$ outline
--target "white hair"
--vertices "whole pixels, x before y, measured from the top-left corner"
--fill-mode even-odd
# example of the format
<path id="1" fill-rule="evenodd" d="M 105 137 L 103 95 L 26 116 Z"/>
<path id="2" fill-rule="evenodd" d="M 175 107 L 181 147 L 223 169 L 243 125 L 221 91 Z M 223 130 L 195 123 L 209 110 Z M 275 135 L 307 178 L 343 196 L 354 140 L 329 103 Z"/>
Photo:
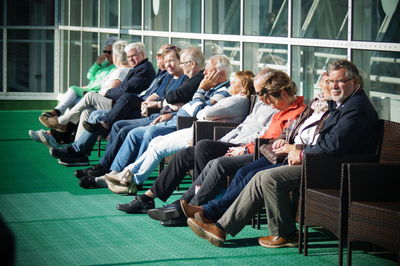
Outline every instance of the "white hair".
<path id="1" fill-rule="evenodd" d="M 121 63 L 122 64 L 127 64 L 127 56 L 125 50 L 124 50 L 125 48 L 128 44 L 128 42 L 124 41 L 118 41 L 113 44 L 112 51 L 113 54 L 116 58 L 117 62 Z"/>
<path id="2" fill-rule="evenodd" d="M 145 56 L 145 48 L 143 43 L 139 42 L 134 42 L 136 43 L 131 43 L 126 46 L 125 48 L 125 52 L 127 53 L 131 50 L 134 49 L 139 53 L 143 54 L 144 58 Z"/>

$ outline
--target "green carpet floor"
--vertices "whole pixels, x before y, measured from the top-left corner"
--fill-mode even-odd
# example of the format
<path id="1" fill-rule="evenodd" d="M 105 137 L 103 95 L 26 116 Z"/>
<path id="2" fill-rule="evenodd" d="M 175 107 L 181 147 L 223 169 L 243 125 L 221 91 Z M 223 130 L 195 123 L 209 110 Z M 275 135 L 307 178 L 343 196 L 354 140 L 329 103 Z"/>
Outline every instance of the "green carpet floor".
<path id="1" fill-rule="evenodd" d="M 195 236 L 188 227 L 167 228 L 145 215 L 127 215 L 115 209 L 115 204 L 129 202 L 133 197 L 113 194 L 106 189 L 83 189 L 78 186 L 78 180 L 73 175 L 75 168 L 68 168 L 59 164 L 49 155 L 48 150 L 43 144 L 31 141 L 27 133 L 29 129 L 37 129 L 42 128 L 37 119 L 41 111 L 0 111 L 0 174 L 0 214 L 14 234 L 16 241 L 16 265 L 134 265 L 138 264 L 157 265 L 335 265 L 337 261 L 337 241 L 326 237 L 318 231 L 313 231 L 311 235 L 311 246 L 308 257 L 299 255 L 296 248 L 269 249 L 258 246 L 257 237 L 269 235 L 265 224 L 260 231 L 248 226 L 234 238 L 229 236 L 224 247 L 218 248 Z M 353 255 L 353 265 L 394 265 L 393 261 L 369 254 L 357 249 Z M 168 202 L 176 200 L 182 192 L 177 190 Z M 91 158 L 94 164 L 99 158 L 94 154 Z M 156 206 L 161 206 L 166 203 L 156 200 Z"/>

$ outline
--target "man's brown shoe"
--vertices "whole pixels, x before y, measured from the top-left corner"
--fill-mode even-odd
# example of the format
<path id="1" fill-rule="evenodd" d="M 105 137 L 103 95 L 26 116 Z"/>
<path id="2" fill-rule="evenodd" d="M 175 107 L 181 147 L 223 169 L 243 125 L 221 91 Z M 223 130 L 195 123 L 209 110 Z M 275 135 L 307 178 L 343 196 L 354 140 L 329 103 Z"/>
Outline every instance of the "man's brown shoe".
<path id="1" fill-rule="evenodd" d="M 205 223 L 215 223 L 215 221 L 207 218 L 204 213 L 203 211 L 199 212 L 198 212 L 194 214 L 194 219 L 196 219 L 198 221 Z"/>
<path id="2" fill-rule="evenodd" d="M 49 117 L 41 115 L 39 118 L 39 121 L 45 126 L 49 128 L 55 129 L 57 131 L 62 132 L 66 132 L 67 126 L 65 125 L 59 124 L 58 121 L 57 117 L 53 116 L 54 117 Z"/>
<path id="3" fill-rule="evenodd" d="M 226 238 L 226 232 L 220 229 L 214 224 L 209 224 L 198 221 L 193 218 L 188 218 L 187 221 L 188 225 L 194 233 L 200 237 L 205 239 L 215 246 L 221 246 L 223 245 Z"/>
<path id="4" fill-rule="evenodd" d="M 191 205 L 184 200 L 180 200 L 180 204 L 183 212 L 185 216 L 189 218 L 193 218 L 195 213 L 203 211 L 201 206 L 197 206 Z"/>
<path id="5" fill-rule="evenodd" d="M 268 236 L 259 238 L 259 244 L 262 246 L 269 248 L 291 247 L 294 247 L 298 245 L 298 234 L 297 232 L 289 235 L 285 237 L 273 236 Z"/>

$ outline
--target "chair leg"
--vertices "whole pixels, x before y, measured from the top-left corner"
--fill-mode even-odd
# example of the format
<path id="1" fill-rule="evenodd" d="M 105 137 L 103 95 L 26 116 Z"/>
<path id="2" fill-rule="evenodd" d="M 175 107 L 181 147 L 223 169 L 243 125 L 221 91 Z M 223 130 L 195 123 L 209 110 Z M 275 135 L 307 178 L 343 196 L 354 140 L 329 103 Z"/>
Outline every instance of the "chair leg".
<path id="1" fill-rule="evenodd" d="M 98 157 L 101 157 L 101 139 L 99 136 L 98 141 Z"/>
<path id="2" fill-rule="evenodd" d="M 304 251 L 302 250 L 303 244 L 303 223 L 300 217 L 299 228 L 299 238 L 298 253 L 300 254 Z"/>
<path id="3" fill-rule="evenodd" d="M 304 256 L 308 256 L 308 226 L 304 226 Z"/>
<path id="4" fill-rule="evenodd" d="M 338 265 L 341 266 L 343 265 L 343 245 L 342 240 L 343 239 L 339 238 L 339 250 L 338 261 Z"/>
<path id="5" fill-rule="evenodd" d="M 258 212 L 257 217 L 257 229 L 260 230 L 261 218 L 261 212 Z"/>
<path id="6" fill-rule="evenodd" d="M 347 265 L 350 266 L 351 266 L 352 260 L 352 245 L 350 241 L 348 239 L 347 244 Z"/>

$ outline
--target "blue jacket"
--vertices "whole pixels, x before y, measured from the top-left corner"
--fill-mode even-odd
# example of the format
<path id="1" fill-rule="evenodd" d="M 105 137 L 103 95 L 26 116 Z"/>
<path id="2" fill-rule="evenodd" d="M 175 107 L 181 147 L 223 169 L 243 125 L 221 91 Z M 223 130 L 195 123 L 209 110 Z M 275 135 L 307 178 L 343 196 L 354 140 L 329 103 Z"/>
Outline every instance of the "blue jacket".
<path id="1" fill-rule="evenodd" d="M 123 81 L 119 87 L 107 91 L 105 96 L 110 99 L 112 99 L 114 103 L 124 92 L 140 94 L 141 92 L 149 87 L 156 74 L 152 64 L 146 58 L 136 66 L 129 71 L 126 77 Z"/>
<path id="2" fill-rule="evenodd" d="M 336 108 L 336 102 L 332 101 L 328 101 L 329 109 L 329 116 L 323 125 L 318 139 L 315 145 L 306 147 L 304 151 L 306 153 L 348 154 L 353 154 L 374 153 L 376 149 L 378 130 L 378 116 L 368 97 L 361 88 L 355 94 L 346 99 L 342 105 Z"/>

